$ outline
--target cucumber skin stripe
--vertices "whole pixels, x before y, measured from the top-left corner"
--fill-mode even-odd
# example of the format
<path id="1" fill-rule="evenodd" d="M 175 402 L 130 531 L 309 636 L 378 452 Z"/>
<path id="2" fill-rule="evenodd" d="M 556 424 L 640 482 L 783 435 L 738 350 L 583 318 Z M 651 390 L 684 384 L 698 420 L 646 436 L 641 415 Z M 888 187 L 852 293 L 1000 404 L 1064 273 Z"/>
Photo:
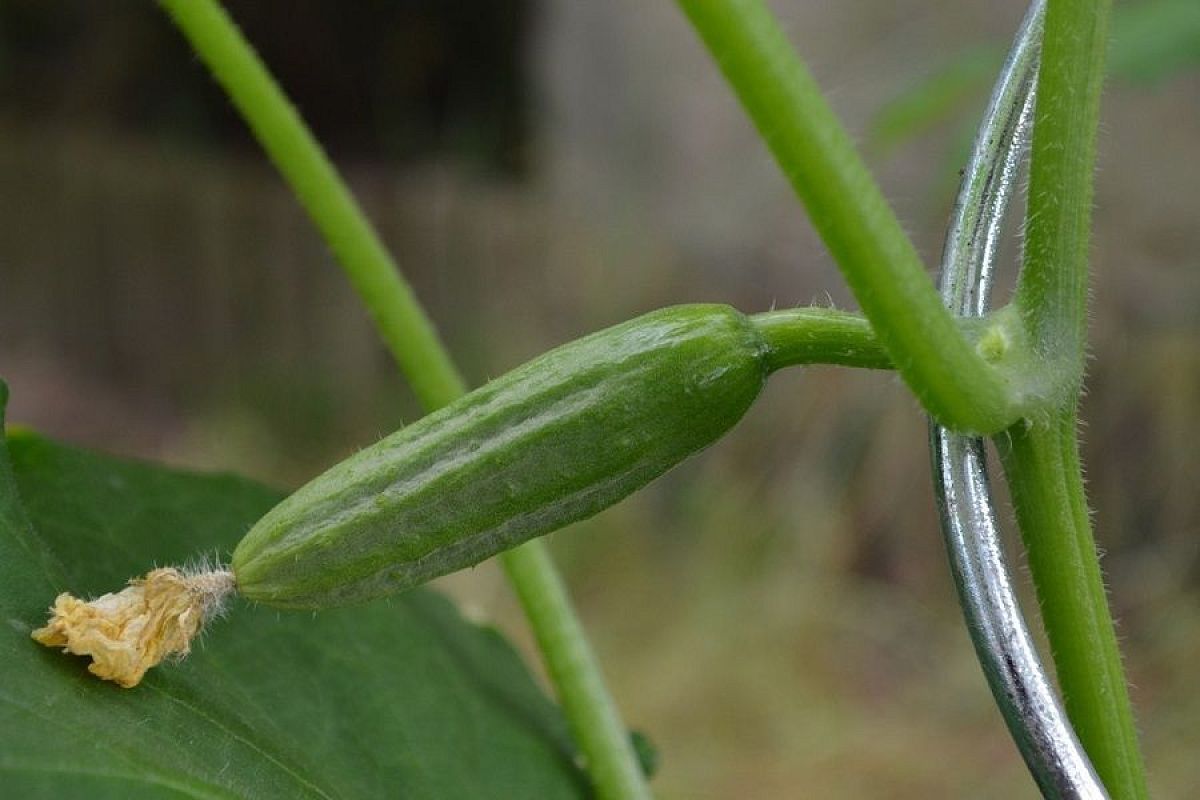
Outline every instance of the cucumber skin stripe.
<path id="1" fill-rule="evenodd" d="M 364 602 L 473 565 L 532 538 L 593 515 L 629 495 L 720 437 L 742 417 L 761 391 L 768 375 L 766 342 L 745 315 L 725 305 L 685 305 L 659 310 L 554 349 L 341 462 L 291 495 L 256 523 L 234 551 L 232 566 L 241 595 L 272 606 L 313 609 Z"/>

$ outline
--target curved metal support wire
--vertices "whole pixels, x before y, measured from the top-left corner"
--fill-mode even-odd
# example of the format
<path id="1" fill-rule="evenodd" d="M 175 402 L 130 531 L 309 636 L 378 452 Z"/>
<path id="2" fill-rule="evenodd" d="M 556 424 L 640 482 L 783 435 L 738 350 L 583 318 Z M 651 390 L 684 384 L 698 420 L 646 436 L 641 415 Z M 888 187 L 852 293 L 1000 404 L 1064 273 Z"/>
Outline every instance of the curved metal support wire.
<path id="1" fill-rule="evenodd" d="M 993 694 L 1029 770 L 1046 798 L 1101 800 L 1109 797 L 1076 737 L 1042 665 L 1018 605 L 1004 557 L 990 493 L 983 439 L 957 435 L 931 422 L 931 446 L 941 525 L 960 601 L 978 657 Z M 941 292 L 949 310 L 960 316 L 980 316 L 987 310 L 1000 230 L 1027 144 L 1032 123 L 1045 1 L 1033 0 L 991 98 L 962 183 L 943 254 Z"/>

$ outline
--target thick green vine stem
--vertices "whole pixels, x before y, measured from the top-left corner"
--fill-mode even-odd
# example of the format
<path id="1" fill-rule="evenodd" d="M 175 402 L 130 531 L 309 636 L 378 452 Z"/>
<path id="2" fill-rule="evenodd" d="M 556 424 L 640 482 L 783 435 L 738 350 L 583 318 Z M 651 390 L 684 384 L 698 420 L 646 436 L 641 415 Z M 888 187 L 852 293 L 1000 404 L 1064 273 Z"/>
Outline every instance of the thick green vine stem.
<path id="1" fill-rule="evenodd" d="M 447 404 L 465 393 L 465 384 L 437 336 L 433 326 L 358 204 L 309 130 L 244 37 L 216 0 L 159 0 L 232 101 L 309 214 L 369 310 L 379 332 L 428 412 Z M 599 796 L 608 800 L 646 798 L 650 796 L 639 762 L 562 584 L 541 541 L 532 541 L 501 556 L 501 562 L 542 647 L 563 648 L 561 653 L 542 649 L 554 681 L 558 697 L 582 751 Z"/>
<path id="2" fill-rule="evenodd" d="M 1048 0 L 1033 135 L 1024 248 L 1025 255 L 1015 299 L 1036 353 L 1065 378 L 1064 386 L 1069 390 L 1060 407 L 1074 402 L 1082 380 L 1085 353 L 1088 270 L 1096 139 L 1108 36 L 1109 0 Z"/>
<path id="3" fill-rule="evenodd" d="M 1144 797 L 1145 783 L 1126 689 L 1086 511 L 1076 444 L 1074 408 L 1083 374 L 1088 249 L 1096 130 L 1110 0 L 1050 0 L 1046 21 L 1032 157 L 1025 262 L 1013 309 L 1002 309 L 976 338 L 956 335 L 913 249 L 813 80 L 762 0 L 679 0 L 803 201 L 887 351 L 924 407 L 942 424 L 962 432 L 992 432 L 1016 422 L 1000 439 L 1016 505 L 1069 713 L 1094 764 L 1115 797 Z"/>
<path id="4" fill-rule="evenodd" d="M 825 101 L 813 77 L 795 54 L 764 0 L 678 0 L 706 44 L 808 210 L 810 216 L 899 371 L 927 410 L 942 424 L 961 432 L 994 433 L 1017 421 L 1025 412 L 1016 399 L 1032 397 L 1020 387 L 1020 373 L 1008 373 L 981 356 L 955 327 L 912 244 L 853 146 L 851 139 Z"/>
<path id="5" fill-rule="evenodd" d="M 1110 0 L 1049 0 L 1046 14 L 1031 157 L 1024 263 L 1015 300 L 1030 347 L 1043 370 L 1058 372 L 1063 393 L 1057 400 L 1058 412 L 1036 415 L 996 438 L 1009 482 L 1067 711 L 1096 770 L 1114 798 L 1143 798 L 1148 794 L 1131 706 L 1088 514 L 1078 451 L 1075 406 L 1084 369 L 1087 286 L 1095 144 L 1107 41 Z"/>
<path id="6" fill-rule="evenodd" d="M 1116 635 L 1109 610 L 1087 508 L 1077 443 L 1075 413 L 1071 409 L 1049 423 L 1019 424 L 995 439 L 1012 493 L 1012 497 L 1067 711 L 1082 745 L 1112 797 L 1122 800 L 1147 797 L 1145 775 Z"/>

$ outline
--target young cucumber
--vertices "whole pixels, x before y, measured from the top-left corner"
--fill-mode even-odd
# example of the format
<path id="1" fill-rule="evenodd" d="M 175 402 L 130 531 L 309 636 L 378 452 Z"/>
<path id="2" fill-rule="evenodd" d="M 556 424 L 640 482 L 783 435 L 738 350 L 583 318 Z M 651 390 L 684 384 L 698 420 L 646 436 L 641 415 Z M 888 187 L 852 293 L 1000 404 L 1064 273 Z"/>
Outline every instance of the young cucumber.
<path id="1" fill-rule="evenodd" d="M 262 518 L 236 547 L 232 564 L 239 592 L 249 599 L 280 607 L 317 608 L 365 601 L 473 565 L 529 539 L 594 514 L 624 498 L 725 433 L 740 419 L 759 393 L 768 373 L 768 346 L 747 317 L 724 305 L 687 305 L 657 311 L 550 351 L 351 457 L 305 485 Z"/>

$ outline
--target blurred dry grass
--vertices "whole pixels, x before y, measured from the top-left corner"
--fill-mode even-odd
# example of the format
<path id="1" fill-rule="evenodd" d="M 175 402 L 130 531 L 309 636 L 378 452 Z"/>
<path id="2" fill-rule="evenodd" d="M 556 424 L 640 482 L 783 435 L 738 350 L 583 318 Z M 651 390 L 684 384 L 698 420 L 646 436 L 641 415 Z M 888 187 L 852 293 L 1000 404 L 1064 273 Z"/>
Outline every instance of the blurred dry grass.
<path id="1" fill-rule="evenodd" d="M 922 415 L 894 376 L 819 369 L 778 376 L 748 418 L 724 441 L 645 492 L 553 541 L 630 723 L 649 732 L 664 756 L 657 786 L 665 798 L 1034 796 L 986 690 L 956 608 L 933 516 Z M 233 156 L 200 155 L 98 131 L 50 129 L 5 119 L 0 129 L 0 372 L 13 389 L 12 418 L 71 441 L 192 466 L 235 470 L 292 485 L 419 413 L 299 209 L 264 164 Z M 851 303 L 783 184 L 670 7 L 654 9 L 615 29 L 604 12 L 554 9 L 548 27 L 592 36 L 590 51 L 551 37 L 541 167 L 525 183 L 487 179 L 445 160 L 397 169 L 378 164 L 348 164 L 350 178 L 475 383 L 553 345 L 660 305 L 722 299 L 747 310 L 812 301 Z M 1093 349 L 1084 430 L 1093 507 L 1124 639 L 1156 796 L 1187 797 L 1200 785 L 1200 701 L 1190 677 L 1199 659 L 1200 455 L 1192 419 L 1200 404 L 1200 233 L 1194 187 L 1200 184 L 1200 81 L 1186 75 L 1153 92 L 1116 87 L 1107 99 L 1097 216 Z M 852 124 L 892 88 L 877 77 L 887 64 L 919 62 L 932 36 L 918 21 L 887 27 L 923 4 L 909 3 L 879 18 L 863 10 L 791 9 L 789 19 Z M 878 167 L 922 251 L 933 259 L 946 211 L 948 133 L 942 130 Z M 528 646 L 518 612 L 494 569 L 487 567 L 443 581 L 472 612 L 494 618 Z M 644 64 L 657 47 L 683 66 L 645 79 L 609 70 L 607 94 L 574 97 L 593 69 Z M 842 57 L 837 41 L 886 33 L 883 44 Z M 1013 14 L 975 10 L 987 29 L 1004 36 Z"/>

